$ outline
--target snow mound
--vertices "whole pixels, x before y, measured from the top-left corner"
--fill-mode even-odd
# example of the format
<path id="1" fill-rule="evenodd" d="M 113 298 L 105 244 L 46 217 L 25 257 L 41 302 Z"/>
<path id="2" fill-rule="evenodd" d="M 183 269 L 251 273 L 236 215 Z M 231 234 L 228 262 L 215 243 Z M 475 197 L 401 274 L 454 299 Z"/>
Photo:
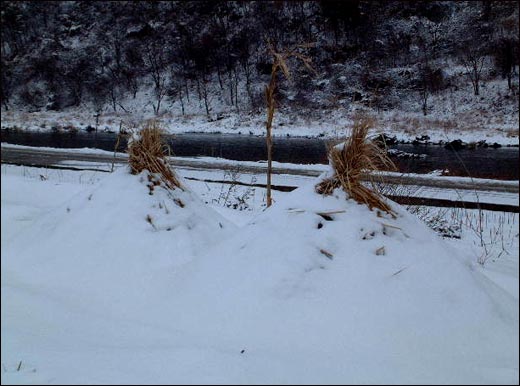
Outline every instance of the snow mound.
<path id="1" fill-rule="evenodd" d="M 18 282 L 30 283 L 35 288 L 48 289 L 55 293 L 67 293 L 71 298 L 97 307 L 104 304 L 111 313 L 127 313 L 160 291 L 160 282 L 168 280 L 173 271 L 210 247 L 231 234 L 235 226 L 203 203 L 195 194 L 187 190 L 169 190 L 160 185 L 152 188 L 146 171 L 136 176 L 130 174 L 124 166 L 106 177 L 96 186 L 77 195 L 62 207 L 50 212 L 42 219 L 31 226 L 19 241 L 15 238 L 7 245 L 2 261 L 3 276 L 10 279 L 16 277 Z M 29 239 L 31 243 L 22 242 Z"/>
<path id="2" fill-rule="evenodd" d="M 251 377 L 239 378 L 243 382 L 253 382 L 258 374 L 262 383 L 418 383 L 513 382 L 518 379 L 518 306 L 511 296 L 492 284 L 470 266 L 465 265 L 457 254 L 430 230 L 396 204 L 397 219 L 347 199 L 342 189 L 329 196 L 317 195 L 312 184 L 294 191 L 237 233 L 234 238 L 212 250 L 210 256 L 194 260 L 182 269 L 173 291 L 184 295 L 171 300 L 171 308 L 184 310 L 176 319 L 176 326 L 188 329 L 199 336 L 215 336 L 233 346 L 246 348 L 256 359 L 248 364 Z"/>

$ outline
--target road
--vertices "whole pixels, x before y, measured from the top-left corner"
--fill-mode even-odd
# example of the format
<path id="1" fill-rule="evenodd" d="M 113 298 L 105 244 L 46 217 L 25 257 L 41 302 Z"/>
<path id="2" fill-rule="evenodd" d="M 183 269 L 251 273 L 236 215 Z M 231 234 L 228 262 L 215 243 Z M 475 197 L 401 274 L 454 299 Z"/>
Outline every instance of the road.
<path id="1" fill-rule="evenodd" d="M 519 185 L 518 181 L 483 180 L 463 178 L 436 177 L 425 175 L 398 175 L 394 173 L 384 175 L 383 179 L 386 186 L 394 187 L 387 195 L 392 199 L 404 204 L 419 205 L 452 206 L 471 208 L 481 207 L 491 210 L 504 210 L 518 212 L 518 201 Z M 33 166 L 104 170 L 109 171 L 113 162 L 118 164 L 127 162 L 127 156 L 123 153 L 111 154 L 107 152 L 90 154 L 83 151 L 71 151 L 59 149 L 17 147 L 2 144 L 1 151 L 1 163 L 6 163 Z M 185 178 L 210 182 L 230 182 L 222 178 L 222 171 L 239 170 L 242 175 L 265 175 L 267 165 L 260 163 L 215 160 L 175 157 L 171 157 L 171 163 L 177 170 L 182 171 Z M 305 179 L 318 176 L 327 169 L 327 165 L 299 165 L 295 167 L 285 167 L 275 166 L 272 174 L 279 176 L 276 188 L 287 191 L 297 188 L 297 184 L 285 182 L 283 176 L 301 177 Z M 234 183 L 251 185 L 243 179 Z M 219 177 L 212 176 L 211 172 L 220 172 Z M 400 195 L 398 187 L 407 187 Z M 200 171 L 210 172 L 210 178 L 207 173 L 201 176 Z M 415 197 L 410 197 L 411 190 L 415 192 Z M 257 186 L 266 186 L 258 181 Z"/>

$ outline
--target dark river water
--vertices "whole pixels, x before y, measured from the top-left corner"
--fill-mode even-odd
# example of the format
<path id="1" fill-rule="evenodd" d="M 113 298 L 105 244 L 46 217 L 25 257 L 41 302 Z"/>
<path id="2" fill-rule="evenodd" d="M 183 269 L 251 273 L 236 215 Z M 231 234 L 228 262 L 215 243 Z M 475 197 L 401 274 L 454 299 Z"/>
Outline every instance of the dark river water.
<path id="1" fill-rule="evenodd" d="M 519 149 L 515 147 L 464 149 L 458 151 L 448 150 L 442 146 L 430 145 L 397 144 L 389 147 L 405 153 L 405 157 L 391 156 L 400 172 L 427 173 L 436 170 L 445 170 L 445 174 L 451 175 L 512 180 L 519 180 Z M 245 161 L 257 161 L 266 159 L 265 137 L 230 134 L 179 134 L 166 136 L 175 156 L 206 156 Z M 1 142 L 39 147 L 78 148 L 88 147 L 113 151 L 117 138 L 116 134 L 101 132 L 96 133 L 78 132 L 30 132 L 1 130 Z M 304 164 L 327 163 L 326 148 L 327 140 L 316 138 L 274 137 L 273 157 L 274 161 Z M 118 150 L 123 152 L 126 147 L 126 142 L 122 141 Z M 420 157 L 406 158 L 406 154 L 424 155 Z"/>

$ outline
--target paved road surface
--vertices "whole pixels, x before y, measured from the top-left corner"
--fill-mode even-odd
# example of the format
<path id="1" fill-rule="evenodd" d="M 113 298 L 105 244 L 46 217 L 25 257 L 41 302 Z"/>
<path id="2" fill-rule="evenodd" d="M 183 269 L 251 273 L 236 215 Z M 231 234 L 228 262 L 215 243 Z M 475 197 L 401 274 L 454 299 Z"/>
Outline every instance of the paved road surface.
<path id="1" fill-rule="evenodd" d="M 412 175 L 394 175 L 384 175 L 384 182 L 390 186 L 408 186 L 408 192 L 415 190 L 423 197 L 406 198 L 399 198 L 399 192 L 388 193 L 389 197 L 404 204 L 427 204 L 439 206 L 445 206 L 478 207 L 478 203 L 485 206 L 490 206 L 489 210 L 498 210 L 505 205 L 504 210 L 518 212 L 518 199 L 519 185 L 518 181 L 481 180 L 476 179 L 472 181 L 466 178 L 454 180 L 449 178 Z M 80 152 L 34 148 L 21 148 L 1 145 L 1 163 L 8 163 L 35 166 L 74 167 L 80 169 L 94 168 L 104 170 L 110 170 L 112 163 L 126 163 L 126 155 L 119 152 L 115 155 L 101 154 L 88 154 Z M 220 172 L 237 168 L 237 161 L 229 161 L 223 160 L 209 161 L 205 159 L 184 159 L 180 157 L 171 158 L 171 162 L 187 179 L 204 180 L 211 182 L 230 182 L 214 176 L 208 179 L 207 175 L 202 177 L 196 172 L 205 171 Z M 273 174 L 278 175 L 309 177 L 319 176 L 326 169 L 325 165 L 317 167 L 307 167 L 303 164 L 299 169 L 278 167 L 273 168 Z M 239 163 L 241 174 L 266 174 L 266 165 L 261 164 L 255 165 Z M 278 183 L 278 190 L 291 190 L 295 188 L 294 184 Z M 456 205 L 453 197 L 461 203 Z M 265 186 L 259 182 L 258 186 Z M 248 182 L 238 182 L 244 184 Z"/>

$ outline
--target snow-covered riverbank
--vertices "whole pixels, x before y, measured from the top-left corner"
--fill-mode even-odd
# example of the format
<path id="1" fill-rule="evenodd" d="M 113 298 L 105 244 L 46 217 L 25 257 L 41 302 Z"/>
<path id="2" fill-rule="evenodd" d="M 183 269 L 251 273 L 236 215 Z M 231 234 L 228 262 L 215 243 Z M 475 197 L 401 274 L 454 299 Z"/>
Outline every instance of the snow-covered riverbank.
<path id="1" fill-rule="evenodd" d="M 495 143 L 505 146 L 519 146 L 518 114 L 491 118 L 465 114 L 464 117 L 451 116 L 450 114 L 425 117 L 419 114 L 392 112 L 381 112 L 373 117 L 374 126 L 370 134 L 384 133 L 400 142 L 410 143 L 419 138 L 429 138 L 425 141 L 435 144 L 445 143 L 455 140 L 460 140 L 466 143 L 476 143 L 483 141 L 491 145 Z M 239 114 L 230 112 L 219 114 L 210 119 L 205 115 L 174 115 L 166 113 L 159 117 L 149 113 L 132 114 L 121 112 L 115 113 L 107 112 L 99 115 L 97 127 L 99 131 L 118 132 L 120 128 L 129 129 L 140 126 L 145 119 L 158 119 L 165 131 L 171 134 L 190 133 L 218 133 L 252 135 L 265 135 L 265 114 Z M 48 131 L 93 130 L 96 126 L 96 119 L 90 110 L 76 108 L 69 111 L 57 112 L 48 111 L 38 112 L 2 111 L 1 128 L 31 131 Z M 277 112 L 274 126 L 273 135 L 282 137 L 341 138 L 345 136 L 348 128 L 352 125 L 351 113 L 333 110 L 319 118 L 300 116 L 282 111 Z"/>

